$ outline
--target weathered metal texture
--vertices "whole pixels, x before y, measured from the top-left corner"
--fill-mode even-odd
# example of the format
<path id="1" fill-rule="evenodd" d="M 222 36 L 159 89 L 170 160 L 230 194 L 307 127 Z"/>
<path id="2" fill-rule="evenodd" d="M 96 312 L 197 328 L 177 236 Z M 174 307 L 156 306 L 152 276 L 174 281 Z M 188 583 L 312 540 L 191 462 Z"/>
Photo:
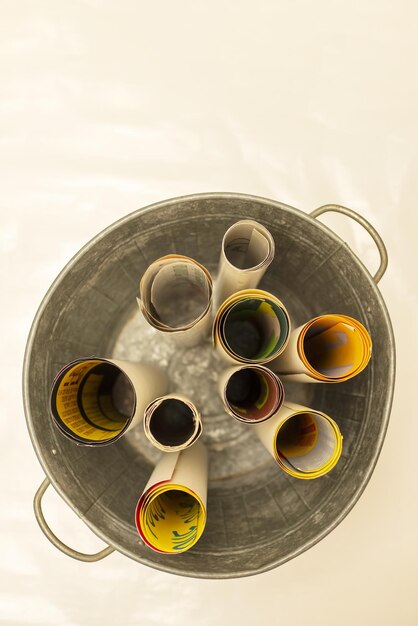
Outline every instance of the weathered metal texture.
<path id="1" fill-rule="evenodd" d="M 265 571 L 281 564 L 312 546 L 338 525 L 359 498 L 371 475 L 382 446 L 388 422 L 394 385 L 395 357 L 393 333 L 385 304 L 371 276 L 347 245 L 324 225 L 296 209 L 271 200 L 239 194 L 215 193 L 178 198 L 140 209 L 107 228 L 84 247 L 63 270 L 46 295 L 35 318 L 28 341 L 24 367 L 23 390 L 27 422 L 33 445 L 48 478 L 68 503 L 99 537 L 112 547 L 147 566 L 190 577 L 221 578 L 245 576 Z M 139 278 L 151 261 L 172 251 L 192 257 L 215 272 L 224 231 L 236 220 L 248 217 L 258 220 L 272 232 L 276 243 L 276 255 L 260 286 L 275 293 L 285 302 L 294 327 L 322 313 L 343 313 L 359 319 L 371 333 L 374 353 L 367 369 L 355 378 L 339 385 L 284 383 L 287 399 L 321 410 L 336 420 L 345 438 L 341 461 L 330 474 L 312 481 L 295 480 L 280 470 L 248 426 L 225 415 L 216 387 L 216 375 L 224 366 L 211 348 L 210 337 L 204 346 L 180 351 L 140 319 L 136 301 Z M 204 429 L 203 439 L 210 451 L 210 466 L 207 528 L 198 544 L 191 551 L 172 557 L 155 553 L 141 543 L 134 522 L 135 505 L 160 453 L 148 442 L 140 426 L 113 445 L 96 449 L 77 446 L 60 434 L 49 415 L 48 396 L 52 379 L 61 366 L 77 358 L 91 355 L 148 361 L 168 367 L 172 390 L 186 394 L 201 409 Z M 373 231 L 383 260 L 376 283 L 384 271 L 386 260 L 384 246 Z M 68 548 L 65 552 L 76 559 L 95 560 L 95 555 L 81 555 Z M 63 544 L 54 538 L 43 518 L 43 530 L 61 550 Z M 37 495 L 36 510 L 39 516 L 41 493 Z"/>

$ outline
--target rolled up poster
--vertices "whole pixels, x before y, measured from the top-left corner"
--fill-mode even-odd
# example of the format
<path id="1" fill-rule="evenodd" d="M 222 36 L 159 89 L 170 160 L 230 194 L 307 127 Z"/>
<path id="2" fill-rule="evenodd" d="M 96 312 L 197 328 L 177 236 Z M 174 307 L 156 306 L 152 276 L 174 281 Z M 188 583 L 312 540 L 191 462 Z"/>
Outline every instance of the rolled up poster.
<path id="1" fill-rule="evenodd" d="M 365 368 L 371 358 L 372 342 L 366 329 L 360 322 L 346 315 L 334 314 L 320 316 L 297 328 L 291 333 L 288 345 L 285 352 L 269 364 L 272 370 L 288 379 L 301 382 L 322 382 L 335 383 L 345 381 L 355 376 Z"/>
<path id="2" fill-rule="evenodd" d="M 208 462 L 206 449 L 200 441 L 186 450 L 169 454 L 164 454 L 154 470 L 137 504 L 135 516 L 137 530 L 144 543 L 155 551 L 167 554 L 174 554 L 184 552 L 193 547 L 201 536 L 205 528 L 207 513 L 207 494 Z"/>
<path id="3" fill-rule="evenodd" d="M 284 401 L 284 387 L 279 378 L 269 369 L 260 365 L 242 365 L 226 369 L 220 375 L 218 381 L 220 395 L 227 413 L 239 421 L 250 423 L 259 423 L 269 418 L 276 413 Z"/>
<path id="4" fill-rule="evenodd" d="M 270 232 L 262 225 L 254 220 L 244 219 L 233 224 L 226 232 L 223 238 L 218 273 L 215 283 L 215 299 L 217 306 L 229 296 L 238 291 L 245 289 L 256 288 L 268 267 L 274 258 L 275 248 L 274 240 Z"/>
<path id="5" fill-rule="evenodd" d="M 202 425 L 200 413 L 193 403 L 184 396 L 177 394 L 170 394 L 157 398 L 146 407 L 144 415 L 144 428 L 147 438 L 157 447 L 166 452 L 173 452 L 182 450 L 193 444 L 201 434 L 202 430 Z"/>
<path id="6" fill-rule="evenodd" d="M 140 280 L 138 304 L 143 315 L 147 322 L 157 330 L 166 334 L 183 346 L 192 346 L 197 344 L 210 333 L 211 323 L 212 288 L 212 277 L 206 268 L 193 259 L 185 256 L 171 254 L 158 259 L 149 266 Z"/>
<path id="7" fill-rule="evenodd" d="M 259 364 L 266 363 L 276 358 L 286 347 L 290 331 L 290 320 L 286 309 L 280 300 L 271 293 L 256 289 L 239 291 L 228 298 L 219 308 L 214 321 L 212 333 L 213 343 L 215 347 L 225 360 L 232 362 Z"/>
<path id="8" fill-rule="evenodd" d="M 142 420 L 145 409 L 152 399 L 165 393 L 168 388 L 168 378 L 164 371 L 157 367 L 146 364 L 95 357 L 76 360 L 62 368 L 53 381 L 50 397 L 50 409 L 56 425 L 65 436 L 80 445 L 99 446 L 113 443 Z"/>
<path id="9" fill-rule="evenodd" d="M 286 473 L 300 479 L 313 479 L 328 473 L 336 464 L 341 456 L 342 448 L 342 436 L 337 424 L 327 415 L 319 411 L 286 401 L 275 415 L 269 419 L 252 427 L 267 450 Z"/>

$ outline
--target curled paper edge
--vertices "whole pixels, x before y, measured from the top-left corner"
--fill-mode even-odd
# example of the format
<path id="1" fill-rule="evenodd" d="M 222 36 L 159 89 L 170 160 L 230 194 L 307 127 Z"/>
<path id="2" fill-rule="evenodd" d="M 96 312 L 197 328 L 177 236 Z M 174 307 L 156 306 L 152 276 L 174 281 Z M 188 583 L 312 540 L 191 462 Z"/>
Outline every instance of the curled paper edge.
<path id="1" fill-rule="evenodd" d="M 363 371 L 370 361 L 372 349 L 372 344 L 370 336 L 367 330 L 362 323 L 349 316 L 341 314 L 325 314 L 316 317 L 301 325 L 291 332 L 286 350 L 269 363 L 269 367 L 283 378 L 296 382 L 304 382 L 337 383 L 346 381 L 354 377 Z M 365 353 L 361 366 L 347 375 L 339 377 L 331 377 L 323 375 L 315 370 L 308 362 L 303 350 L 303 340 L 306 333 L 313 323 L 323 318 L 335 317 L 346 323 L 351 323 L 358 331 L 361 335 L 365 345 Z"/>
<path id="2" fill-rule="evenodd" d="M 273 294 L 259 289 L 245 289 L 237 292 L 228 297 L 220 306 L 215 315 L 212 327 L 212 342 L 215 349 L 225 362 L 236 364 L 263 365 L 274 361 L 278 355 L 274 355 L 268 358 L 257 361 L 238 356 L 227 350 L 221 337 L 220 326 L 231 307 L 238 303 L 241 300 L 249 299 L 270 300 L 279 308 L 281 309 L 286 320 L 287 327 L 286 330 L 286 337 L 278 353 L 281 354 L 286 350 L 291 333 L 291 324 L 289 315 L 287 309 L 280 299 Z"/>
<path id="3" fill-rule="evenodd" d="M 202 424 L 201 415 L 194 403 L 182 394 L 171 393 L 156 398 L 150 402 L 144 411 L 144 420 L 143 422 L 145 434 L 148 439 L 154 446 L 163 451 L 171 453 L 187 449 L 196 442 L 202 433 Z M 182 444 L 175 446 L 167 446 L 159 442 L 152 434 L 150 428 L 150 423 L 153 413 L 162 402 L 170 399 L 179 400 L 188 406 L 192 412 L 194 418 L 195 426 L 193 434 Z"/>
<path id="4" fill-rule="evenodd" d="M 236 222 L 229 227 L 224 234 L 221 245 L 221 251 L 218 266 L 218 272 L 214 287 L 214 299 L 217 306 L 236 291 L 247 289 L 256 288 L 274 258 L 275 250 L 275 244 L 274 239 L 269 230 L 264 225 L 254 220 L 248 219 L 244 219 Z M 233 229 L 246 225 L 253 228 L 253 230 L 262 235 L 267 242 L 268 246 L 268 253 L 264 260 L 260 262 L 256 265 L 246 269 L 242 269 L 237 267 L 230 262 L 225 253 L 225 247 L 226 239 Z M 248 245 L 251 246 L 251 238 Z"/>
<path id="5" fill-rule="evenodd" d="M 343 438 L 338 426 L 332 418 L 321 411 L 291 402 L 285 401 L 277 413 L 269 419 L 259 424 L 254 424 L 252 427 L 265 448 L 274 459 L 279 467 L 288 474 L 296 478 L 304 480 L 309 480 L 317 478 L 330 472 L 337 463 L 341 456 Z M 281 426 L 287 419 L 296 414 L 306 412 L 315 413 L 326 419 L 333 427 L 336 438 L 336 443 L 332 457 L 322 466 L 319 469 L 308 472 L 296 471 L 292 471 L 283 464 L 276 453 L 276 442 L 277 434 Z"/>
<path id="6" fill-rule="evenodd" d="M 148 267 L 141 278 L 139 285 L 139 294 L 136 298 L 139 309 L 145 320 L 158 332 L 166 335 L 180 347 L 192 347 L 198 344 L 210 333 L 213 296 L 213 281 L 210 272 L 201 264 L 193 258 L 182 255 L 169 254 L 159 258 L 154 261 Z M 155 318 L 147 308 L 142 296 L 144 285 L 144 278 L 153 265 L 162 262 L 170 261 L 174 262 L 179 261 L 187 262 L 200 268 L 206 277 L 209 294 L 207 306 L 197 318 L 183 327 L 175 328 L 171 327 Z"/>
<path id="7" fill-rule="evenodd" d="M 148 542 L 143 533 L 140 522 L 142 505 L 146 497 L 155 489 L 160 485 L 165 484 L 180 485 L 185 487 L 193 493 L 201 504 L 204 517 L 204 526 L 206 525 L 207 513 L 208 456 L 205 446 L 200 442 L 196 442 L 193 446 L 182 451 L 169 454 L 164 453 L 155 467 L 138 501 L 135 512 L 135 522 L 138 533 L 145 544 L 156 552 L 167 554 L 173 554 L 173 552 L 168 552 L 160 550 Z M 205 531 L 203 526 L 202 533 Z"/>
<path id="8" fill-rule="evenodd" d="M 279 377 L 267 367 L 259 364 L 241 364 L 227 368 L 219 375 L 218 382 L 218 388 L 225 411 L 235 419 L 243 423 L 251 425 L 261 423 L 272 418 L 281 407 L 285 400 L 285 392 L 283 384 Z M 229 406 L 229 404 L 226 399 L 226 390 L 228 382 L 232 375 L 241 370 L 248 368 L 252 368 L 264 371 L 268 376 L 272 376 L 278 387 L 278 401 L 275 410 L 262 419 L 258 420 L 246 420 L 234 412 Z"/>

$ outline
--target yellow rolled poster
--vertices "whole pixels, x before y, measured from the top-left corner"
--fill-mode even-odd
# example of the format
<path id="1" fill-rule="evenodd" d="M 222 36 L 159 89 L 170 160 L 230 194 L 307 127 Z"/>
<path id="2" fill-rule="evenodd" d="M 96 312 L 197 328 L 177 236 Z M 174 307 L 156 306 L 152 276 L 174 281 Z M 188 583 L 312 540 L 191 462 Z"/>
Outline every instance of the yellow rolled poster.
<path id="1" fill-rule="evenodd" d="M 200 413 L 196 407 L 189 399 L 182 395 L 178 394 L 170 394 L 157 398 L 150 403 L 146 408 L 144 414 L 144 430 L 147 437 L 156 447 L 166 452 L 173 452 L 185 449 L 194 443 L 200 436 L 202 432 L 202 423 Z"/>
<path id="2" fill-rule="evenodd" d="M 284 387 L 277 375 L 267 368 L 260 365 L 242 365 L 226 369 L 220 375 L 218 381 L 220 395 L 227 413 L 239 421 L 247 423 L 258 423 L 267 419 L 276 413 L 284 401 Z"/>
<path id="3" fill-rule="evenodd" d="M 218 305 L 235 292 L 245 289 L 256 288 L 268 267 L 274 258 L 275 248 L 274 240 L 271 234 L 262 224 L 250 219 L 245 219 L 237 222 L 228 229 L 223 237 L 217 277 L 215 283 L 215 301 Z"/>
<path id="4" fill-rule="evenodd" d="M 207 269 L 192 258 L 180 255 L 171 254 L 160 258 L 153 262 L 147 269 L 141 279 L 139 289 L 138 305 L 146 321 L 158 331 L 166 334 L 180 345 L 186 347 L 190 347 L 198 344 L 210 333 L 211 323 L 212 291 L 213 284 L 211 276 Z"/>
<path id="5" fill-rule="evenodd" d="M 359 374 L 367 365 L 371 357 L 372 343 L 369 333 L 360 322 L 349 316 L 338 314 L 328 314 L 319 316 L 300 326 L 291 333 L 286 351 L 269 364 L 271 369 L 287 379 L 299 382 L 343 382 Z"/>
<path id="6" fill-rule="evenodd" d="M 262 443 L 283 471 L 292 476 L 299 479 L 313 479 L 328 473 L 337 464 L 342 452 L 342 436 L 336 422 L 322 412 L 286 401 L 273 417 L 259 424 L 254 424 L 252 427 Z"/>
<path id="7" fill-rule="evenodd" d="M 227 361 L 254 364 L 263 364 L 275 359 L 285 348 L 289 339 L 290 327 L 290 320 L 286 308 L 278 298 L 269 292 L 257 289 L 250 289 L 237 292 L 225 300 L 218 310 L 214 320 L 212 334 L 213 344 L 221 356 Z"/>
<path id="8" fill-rule="evenodd" d="M 50 395 L 50 408 L 55 424 L 65 436 L 80 445 L 98 446 L 113 443 L 142 420 L 145 408 L 151 400 L 165 393 L 168 387 L 168 379 L 166 373 L 158 367 L 146 364 L 94 357 L 78 359 L 63 367 L 54 379 Z"/>
<path id="9" fill-rule="evenodd" d="M 200 442 L 196 442 L 193 446 L 180 452 L 164 454 L 155 468 L 137 504 L 135 515 L 137 530 L 144 543 L 155 551 L 166 554 L 179 554 L 192 548 L 200 538 L 205 528 L 207 515 L 207 495 L 208 461 L 206 447 Z"/>

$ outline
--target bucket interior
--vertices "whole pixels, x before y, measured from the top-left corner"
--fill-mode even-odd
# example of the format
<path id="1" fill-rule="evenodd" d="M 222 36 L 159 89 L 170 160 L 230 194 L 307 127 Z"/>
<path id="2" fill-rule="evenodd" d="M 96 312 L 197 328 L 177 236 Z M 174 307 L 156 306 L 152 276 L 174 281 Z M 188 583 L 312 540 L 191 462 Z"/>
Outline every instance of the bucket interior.
<path id="1" fill-rule="evenodd" d="M 359 496 L 369 478 L 384 439 L 393 389 L 393 338 L 384 302 L 362 265 L 343 242 L 315 220 L 294 209 L 272 201 L 236 194 L 216 194 L 180 198 L 135 212 L 107 229 L 88 244 L 62 272 L 42 304 L 31 332 L 25 364 L 25 403 L 28 423 L 33 442 L 44 469 L 64 498 L 99 536 L 133 559 L 166 571 L 197 577 L 235 577 L 267 570 L 302 552 L 328 533 L 343 518 Z M 210 336 L 204 344 L 184 351 L 160 336 L 141 318 L 136 300 L 140 277 L 152 261 L 172 252 L 192 257 L 215 273 L 224 233 L 235 221 L 246 218 L 258 220 L 272 232 L 276 247 L 275 257 L 259 287 L 277 295 L 287 308 L 293 328 L 322 313 L 342 313 L 360 320 L 371 334 L 373 345 L 372 359 L 366 369 L 356 377 L 342 384 L 305 384 L 284 382 L 286 399 L 326 413 L 337 422 L 343 436 L 343 454 L 338 464 L 329 474 L 311 481 L 299 480 L 283 473 L 248 426 L 225 414 L 217 389 L 217 375 L 225 366 L 212 349 Z M 48 401 L 51 384 L 60 367 L 76 359 L 91 356 L 108 357 L 159 364 L 169 370 L 171 390 L 181 392 L 193 401 L 202 414 L 203 438 L 210 455 L 207 528 L 192 550 L 174 557 L 155 553 L 141 543 L 135 525 L 135 507 L 160 453 L 146 438 L 141 424 L 115 443 L 101 448 L 85 448 L 67 440 L 52 422 Z"/>

